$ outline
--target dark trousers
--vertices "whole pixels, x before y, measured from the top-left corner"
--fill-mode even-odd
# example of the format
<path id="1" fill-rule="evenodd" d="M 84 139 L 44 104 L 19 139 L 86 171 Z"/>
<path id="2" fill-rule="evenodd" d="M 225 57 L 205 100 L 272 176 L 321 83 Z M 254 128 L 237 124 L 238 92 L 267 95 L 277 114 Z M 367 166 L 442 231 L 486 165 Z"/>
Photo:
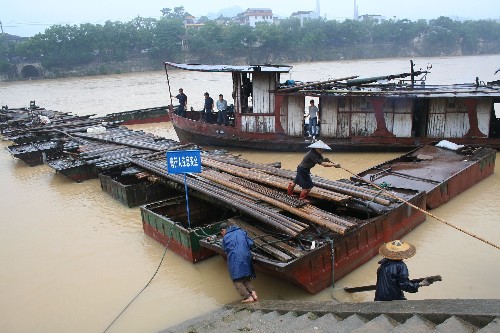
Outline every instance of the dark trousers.
<path id="1" fill-rule="evenodd" d="M 176 115 L 177 113 L 177 115 L 182 117 L 186 117 L 186 111 L 184 106 L 180 105 L 179 106 L 177 109 Z"/>
<path id="2" fill-rule="evenodd" d="M 252 291 L 254 291 L 253 285 L 252 285 L 250 277 L 246 277 L 244 278 L 238 279 L 233 281 L 233 284 L 238 293 L 242 296 L 243 300 L 248 298 L 252 295 Z"/>
<path id="3" fill-rule="evenodd" d="M 226 110 L 220 110 L 219 109 L 217 122 L 220 126 L 223 122 L 226 126 L 228 125 L 227 112 Z"/>
<path id="4" fill-rule="evenodd" d="M 204 109 L 203 114 L 202 112 L 202 116 L 205 121 L 205 122 L 210 123 L 212 120 L 212 114 L 211 110 Z"/>

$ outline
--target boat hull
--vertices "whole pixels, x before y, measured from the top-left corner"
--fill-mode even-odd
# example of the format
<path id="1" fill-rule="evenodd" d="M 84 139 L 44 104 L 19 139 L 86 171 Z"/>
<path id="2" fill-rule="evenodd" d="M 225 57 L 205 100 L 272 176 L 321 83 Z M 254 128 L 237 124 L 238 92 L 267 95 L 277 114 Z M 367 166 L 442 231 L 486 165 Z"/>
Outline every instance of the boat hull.
<path id="1" fill-rule="evenodd" d="M 216 252 L 200 245 L 200 239 L 204 239 L 209 235 L 215 235 L 219 231 L 216 216 L 228 216 L 224 210 L 209 204 L 194 197 L 189 197 L 189 210 L 191 226 L 188 225 L 188 215 L 185 198 L 181 195 L 176 197 L 146 205 L 140 206 L 143 228 L 145 233 L 188 261 L 194 263 L 201 261 L 215 255 Z M 205 221 L 215 221 L 217 222 L 206 224 Z"/>
<path id="2" fill-rule="evenodd" d="M 258 270 L 290 282 L 314 294 L 320 292 L 359 267 L 377 255 L 379 247 L 385 242 L 401 238 L 426 220 L 427 198 L 435 200 L 432 205 L 442 204 L 493 173 L 496 151 L 489 148 L 477 148 L 459 153 L 432 146 L 426 146 L 388 162 L 398 161 L 409 164 L 413 170 L 418 170 L 425 175 L 440 175 L 432 182 L 423 182 L 423 184 L 430 184 L 429 191 L 423 190 L 419 182 L 410 182 L 406 177 L 401 183 L 388 185 L 392 194 L 410 204 L 395 202 L 378 210 L 376 205 L 370 208 L 378 212 L 374 217 L 368 217 L 368 212 L 359 211 L 353 226 L 344 232 L 332 232 L 327 234 L 331 242 L 325 240 L 325 236 L 314 238 L 317 246 L 304 254 L 293 256 L 290 260 L 277 256 L 265 256 L 262 251 L 254 251 L 254 264 Z M 190 242 L 178 241 L 171 237 L 165 237 L 173 224 L 153 224 L 146 221 L 145 232 L 165 243 L 171 238 L 177 252 L 194 263 L 193 255 L 185 252 L 191 250 L 182 248 L 192 246 Z M 196 239 L 196 246 L 200 245 L 216 253 L 225 255 L 220 244 L 201 237 Z M 214 208 L 221 204 L 201 197 L 196 205 Z M 163 212 L 164 216 L 180 215 L 184 205 L 177 203 L 174 213 Z M 221 222 L 206 215 L 203 221 L 212 223 L 211 227 Z M 451 190 L 434 199 L 442 185 Z M 253 226 L 260 221 L 258 216 L 253 216 L 249 224 Z M 339 210 L 336 215 L 346 211 L 345 217 L 353 216 L 348 210 Z M 236 211 L 239 207 L 235 204 L 232 210 Z M 360 176 L 370 176 L 360 172 Z M 232 207 L 225 207 L 230 212 Z M 199 211 L 208 212 L 205 208 Z M 382 179 L 376 179 L 378 184 Z M 232 222 L 238 225 L 237 220 Z M 359 186 L 364 186 L 361 182 Z"/>
<path id="3" fill-rule="evenodd" d="M 61 154 L 62 150 L 62 145 L 55 141 L 45 141 L 41 142 L 29 143 L 22 144 L 18 144 L 9 146 L 8 149 L 13 156 L 25 162 L 31 167 L 41 165 L 48 159 L 52 159 Z"/>
<path id="4" fill-rule="evenodd" d="M 244 132 L 235 127 L 202 122 L 188 118 L 180 117 L 170 111 L 170 118 L 180 142 L 185 143 L 195 143 L 203 146 L 207 146 L 270 151 L 306 151 L 308 146 L 313 142 L 312 137 L 290 136 L 284 133 L 269 132 L 271 133 Z M 404 152 L 435 142 L 437 138 L 410 137 L 406 138 L 396 137 L 362 136 L 355 136 L 344 138 L 335 138 L 319 136 L 318 138 L 330 146 L 335 151 Z M 476 146 L 488 146 L 498 150 L 500 146 L 500 138 L 490 138 L 474 137 L 472 138 L 448 138 L 455 143 Z"/>
<path id="5" fill-rule="evenodd" d="M 380 184 L 385 183 L 400 188 L 404 187 L 427 192 L 427 209 L 433 209 L 439 207 L 482 180 L 494 173 L 496 150 L 485 147 L 475 149 L 468 147 L 466 153 L 437 147 L 433 145 L 428 145 L 389 161 L 385 162 L 359 173 L 362 178 Z"/>
<path id="6" fill-rule="evenodd" d="M 254 265 L 257 270 L 287 281 L 305 290 L 311 294 L 315 294 L 333 285 L 337 281 L 367 262 L 378 254 L 378 249 L 383 243 L 397 238 L 401 238 L 426 220 L 425 214 L 420 211 L 405 205 L 401 205 L 388 213 L 368 221 L 360 227 L 346 235 L 337 237 L 330 243 L 324 243 L 304 256 L 287 263 L 278 262 L 259 255 L 254 255 Z M 425 193 L 420 193 L 409 200 L 412 204 L 421 208 L 425 208 Z M 220 246 L 206 241 L 201 241 L 204 246 L 225 256 Z"/>
<path id="7" fill-rule="evenodd" d="M 119 121 L 123 125 L 131 125 L 151 123 L 167 122 L 171 120 L 168 114 L 168 107 L 163 106 L 159 107 L 150 108 L 128 111 L 120 112 L 106 115 L 106 121 L 112 122 Z"/>
<path id="8" fill-rule="evenodd" d="M 156 183 L 152 183 L 146 179 L 138 179 L 134 176 L 123 177 L 119 176 L 114 176 L 106 174 L 99 174 L 101 189 L 117 200 L 130 207 L 134 207 L 167 198 L 169 192 L 174 192 L 174 190 L 168 189 L 164 186 Z"/>

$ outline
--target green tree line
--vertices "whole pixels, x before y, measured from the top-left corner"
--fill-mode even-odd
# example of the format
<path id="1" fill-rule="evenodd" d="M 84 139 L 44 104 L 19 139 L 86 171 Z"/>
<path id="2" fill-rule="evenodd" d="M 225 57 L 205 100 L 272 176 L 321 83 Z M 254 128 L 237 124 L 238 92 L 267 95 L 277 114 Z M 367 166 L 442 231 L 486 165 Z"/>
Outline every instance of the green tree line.
<path id="1" fill-rule="evenodd" d="M 166 8 L 161 11 L 163 15 L 160 19 L 137 17 L 128 22 L 114 22 L 108 21 L 104 24 L 55 25 L 32 37 L 21 41 L 10 40 L 5 34 L 0 37 L 0 73 L 11 78 L 15 77 L 15 64 L 21 62 L 40 62 L 45 69 L 62 68 L 142 58 L 160 62 L 165 61 L 192 62 L 212 64 L 272 63 L 407 56 L 433 56 L 487 54 L 500 53 L 500 23 L 492 20 L 458 21 L 443 16 L 433 20 L 388 20 L 379 22 L 373 19 L 340 21 L 323 19 L 300 20 L 292 18 L 283 20 L 278 24 L 257 24 L 255 28 L 239 24 L 223 18 L 216 20 L 204 20 L 204 25 L 185 26 L 184 19 L 187 14 L 182 6 L 172 9 Z"/>

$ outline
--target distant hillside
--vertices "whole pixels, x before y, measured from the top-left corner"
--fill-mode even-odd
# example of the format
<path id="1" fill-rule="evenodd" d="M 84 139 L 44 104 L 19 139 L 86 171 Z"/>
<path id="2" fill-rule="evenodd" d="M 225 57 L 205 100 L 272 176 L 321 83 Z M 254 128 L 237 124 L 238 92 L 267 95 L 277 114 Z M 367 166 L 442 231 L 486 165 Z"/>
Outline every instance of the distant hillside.
<path id="1" fill-rule="evenodd" d="M 243 9 L 239 6 L 233 6 L 231 7 L 225 8 L 218 11 L 214 13 L 215 12 L 209 12 L 209 13 L 205 15 L 210 19 L 212 20 L 217 18 L 221 16 L 221 15 L 225 17 L 235 17 L 240 13 L 244 12 L 247 9 Z"/>
<path id="2" fill-rule="evenodd" d="M 29 39 L 29 37 L 24 37 L 13 35 L 7 33 L 3 33 L 2 35 L 5 40 L 5 41 L 10 42 L 19 42 L 24 41 Z"/>

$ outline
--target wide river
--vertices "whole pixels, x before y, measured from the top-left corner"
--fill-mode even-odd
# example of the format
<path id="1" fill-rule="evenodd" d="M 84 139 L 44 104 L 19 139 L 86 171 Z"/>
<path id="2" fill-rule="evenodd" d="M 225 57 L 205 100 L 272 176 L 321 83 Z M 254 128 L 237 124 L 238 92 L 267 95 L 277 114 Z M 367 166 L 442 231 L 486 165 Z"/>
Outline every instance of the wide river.
<path id="1" fill-rule="evenodd" d="M 0 332 L 39 332 L 56 333 L 79 332 L 103 332 L 125 306 L 147 283 L 159 265 L 164 250 L 163 246 L 143 233 L 139 208 L 127 208 L 100 189 L 99 179 L 76 184 L 45 166 L 30 167 L 11 157 L 6 148 L 11 142 L 0 141 L 0 264 Z M 229 98 L 231 86 L 229 74 L 169 71 L 168 80 L 160 64 L 159 71 L 118 75 L 4 83 L 0 83 L 0 104 L 15 107 L 29 106 L 31 100 L 46 108 L 83 115 L 108 113 L 169 104 L 168 91 L 176 92 L 179 87 L 184 88 L 190 106 L 201 107 L 205 90 L 213 96 L 223 93 Z M 224 261 L 217 256 L 193 266 L 169 250 L 156 277 L 148 287 L 110 328 L 107 332 L 156 332 L 239 299 L 230 281 Z M 451 298 L 500 298 L 500 251 L 429 217 L 426 221 L 403 239 L 417 246 L 417 255 L 407 261 L 411 278 L 440 274 L 444 280 L 414 294 L 408 294 L 408 299 Z M 495 174 L 431 213 L 496 244 L 500 244 L 500 166 L 497 166 Z M 310 295 L 299 288 L 259 272 L 255 284 L 261 299 L 311 300 L 359 302 L 373 300 L 373 292 L 346 294 L 341 288 L 375 283 L 378 256 L 328 289 L 316 295 Z M 303 81 L 324 80 L 355 75 L 363 77 L 409 72 L 409 58 L 295 64 L 291 73 L 283 78 Z M 484 81 L 500 79 L 492 74 L 500 65 L 500 55 L 488 56 L 427 58 L 413 58 L 417 68 L 425 69 L 428 63 L 433 65 L 427 83 L 472 83 L 476 77 Z M 357 172 L 398 155 L 393 153 L 333 153 L 329 157 L 350 171 Z M 302 157 L 302 153 L 268 153 L 231 150 L 254 162 L 282 162 L 283 168 L 294 169 Z M 132 127 L 172 138 L 177 138 L 170 123 Z M 312 173 L 332 179 L 346 178 L 350 175 L 338 169 L 315 167 Z"/>

